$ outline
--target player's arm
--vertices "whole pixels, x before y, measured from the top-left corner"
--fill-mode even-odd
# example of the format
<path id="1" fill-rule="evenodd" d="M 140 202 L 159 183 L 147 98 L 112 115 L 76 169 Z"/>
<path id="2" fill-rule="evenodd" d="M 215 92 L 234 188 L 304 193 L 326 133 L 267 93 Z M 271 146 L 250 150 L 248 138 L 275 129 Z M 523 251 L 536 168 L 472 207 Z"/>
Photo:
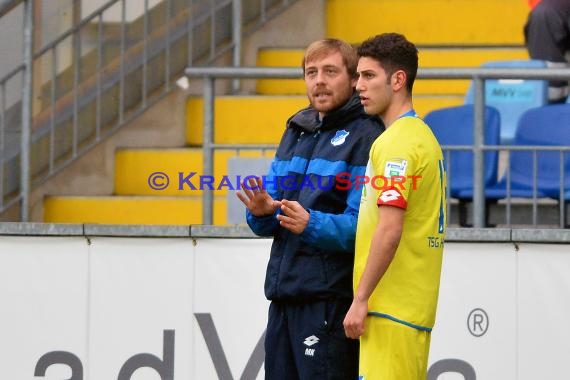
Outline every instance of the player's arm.
<path id="1" fill-rule="evenodd" d="M 405 209 L 398 207 L 386 205 L 381 205 L 378 207 L 379 221 L 372 238 L 370 249 L 366 265 L 356 290 L 353 302 L 344 320 L 344 326 L 347 337 L 357 339 L 364 333 L 365 327 L 365 319 L 368 313 L 368 302 L 371 295 L 382 277 L 388 268 L 394 257 L 399 244 L 403 228 Z"/>
<path id="2" fill-rule="evenodd" d="M 281 205 L 281 214 L 277 216 L 281 226 L 296 234 L 300 234 L 303 241 L 310 244 L 326 250 L 353 252 L 354 248 L 357 217 L 358 211 L 349 205 L 343 214 L 336 214 L 326 213 L 312 209 L 306 210 L 298 202 L 294 201 L 282 200 Z"/>
<path id="3" fill-rule="evenodd" d="M 262 179 L 258 178 L 254 179 L 249 178 L 248 183 L 242 183 L 242 192 L 236 192 L 237 196 L 246 207 L 246 221 L 254 233 L 259 236 L 273 236 L 278 227 L 279 223 L 275 216 L 279 213 L 280 202 L 276 200 L 278 196 L 278 192 L 277 187 L 273 184 L 264 184 Z M 273 180 L 276 176 L 275 168 L 276 164 L 276 159 L 274 159 L 270 167 L 269 174 L 265 177 Z"/>
<path id="4" fill-rule="evenodd" d="M 378 137 L 379 131 L 376 133 L 367 133 L 356 143 L 353 149 L 356 164 L 349 165 L 340 172 L 335 172 L 336 180 L 335 187 L 340 190 L 346 190 L 346 206 L 342 213 L 333 214 L 312 209 L 308 210 L 310 215 L 307 225 L 300 238 L 307 244 L 329 251 L 342 251 L 354 255 L 357 221 L 361 198 L 363 183 L 356 184 L 356 179 L 364 177 L 372 143 Z"/>
<path id="5" fill-rule="evenodd" d="M 342 213 L 334 214 L 320 211 L 312 209 L 308 210 L 310 217 L 306 226 L 301 235 L 301 239 L 307 244 L 318 247 L 325 250 L 337 251 L 354 252 L 356 230 L 361 194 L 363 186 L 356 186 L 353 184 L 336 184 L 340 186 L 346 186 L 347 195 L 346 206 Z M 366 166 L 354 166 L 347 171 L 352 179 L 365 175 Z"/>
<path id="6" fill-rule="evenodd" d="M 327 250 L 353 252 L 354 250 L 358 210 L 357 206 L 349 204 L 342 214 L 332 214 L 310 209 L 309 212 L 310 217 L 301 237 L 307 243 Z"/>
<path id="7" fill-rule="evenodd" d="M 325 212 L 313 209 L 301 209 L 302 206 L 284 203 L 281 208 L 281 213 L 278 217 L 282 227 L 300 235 L 302 241 L 307 244 L 328 251 L 341 251 L 352 255 L 354 250 L 357 222 L 363 183 L 355 184 L 356 178 L 363 178 L 365 173 L 371 145 L 381 132 L 377 125 L 373 132 L 369 125 L 362 125 L 364 132 L 354 144 L 351 162 L 341 169 L 336 168 L 333 172 L 325 172 L 319 174 L 323 176 L 334 176 L 336 190 L 346 190 L 346 204 L 344 210 L 335 213 Z"/>
<path id="8" fill-rule="evenodd" d="M 349 207 L 341 214 L 332 214 L 305 208 L 296 201 L 291 201 L 283 199 L 281 202 L 281 214 L 276 216 L 281 226 L 296 234 L 300 234 L 302 240 L 306 243 L 320 248 L 324 250 L 354 252 L 355 235 L 357 219 L 357 210 Z"/>

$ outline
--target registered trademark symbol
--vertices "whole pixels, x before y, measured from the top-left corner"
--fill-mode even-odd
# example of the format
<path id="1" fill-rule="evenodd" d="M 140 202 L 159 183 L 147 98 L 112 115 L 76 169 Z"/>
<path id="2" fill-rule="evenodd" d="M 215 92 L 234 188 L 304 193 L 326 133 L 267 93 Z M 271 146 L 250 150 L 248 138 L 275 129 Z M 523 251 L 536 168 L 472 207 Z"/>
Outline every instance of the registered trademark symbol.
<path id="1" fill-rule="evenodd" d="M 470 312 L 467 321 L 467 326 L 469 331 L 472 335 L 476 337 L 480 337 L 484 335 L 487 331 L 489 326 L 489 319 L 487 314 L 484 310 L 480 308 L 476 308 Z"/>

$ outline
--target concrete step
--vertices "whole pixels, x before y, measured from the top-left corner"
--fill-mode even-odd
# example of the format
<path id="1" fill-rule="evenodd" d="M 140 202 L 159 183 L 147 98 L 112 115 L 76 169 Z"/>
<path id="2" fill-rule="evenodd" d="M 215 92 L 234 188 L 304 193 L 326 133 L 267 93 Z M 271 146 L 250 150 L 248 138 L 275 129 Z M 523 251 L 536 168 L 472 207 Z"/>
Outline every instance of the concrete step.
<path id="1" fill-rule="evenodd" d="M 202 224 L 202 196 L 166 196 L 162 197 L 144 196 L 48 196 L 44 202 L 44 222 L 55 223 L 83 223 L 181 225 Z M 507 207 L 505 201 L 489 205 L 489 221 L 491 226 L 502 227 L 529 227 L 558 228 L 560 223 L 559 206 L 555 201 L 540 199 L 537 204 L 536 211 L 536 221 L 533 216 L 533 206 L 531 200 L 514 200 L 511 206 L 511 216 L 509 225 L 507 218 Z M 213 216 L 215 225 L 227 225 L 227 201 L 225 196 L 214 196 L 214 212 Z M 457 201 L 452 200 L 448 217 L 450 227 L 459 227 L 459 211 Z M 472 224 L 472 212 L 471 204 L 467 205 L 467 223 Z M 566 222 L 570 220 L 570 212 L 566 210 Z"/>
<path id="2" fill-rule="evenodd" d="M 143 224 L 166 225 L 189 225 L 202 223 L 202 198 L 197 196 L 175 197 L 131 196 L 47 196 L 44 201 L 44 222 L 55 223 L 88 223 L 111 224 Z M 226 222 L 226 197 L 215 197 L 214 202 L 214 224 L 223 226 Z"/>
<path id="3" fill-rule="evenodd" d="M 289 48 L 276 48 L 270 47 L 257 50 L 256 65 L 262 67 L 290 67 L 301 68 L 302 61 L 304 52 L 304 48 L 293 49 Z M 306 94 L 306 89 L 303 78 L 301 77 L 298 79 L 259 79 L 256 83 L 256 93 L 263 95 L 302 95 Z"/>
<path id="4" fill-rule="evenodd" d="M 484 63 L 489 61 L 523 59 L 528 59 L 528 53 L 524 47 L 470 47 L 419 47 L 419 66 L 423 68 L 444 67 L 477 67 Z M 295 49 L 264 48 L 258 51 L 256 65 L 263 67 L 300 67 L 303 55 L 303 48 Z M 414 86 L 414 95 L 459 95 L 464 96 L 469 86 L 469 80 L 424 80 L 418 79 Z M 284 94 L 288 95 L 293 94 L 305 95 L 305 82 L 301 79 L 261 79 L 256 82 L 256 90 L 258 94 L 271 95 Z"/>
<path id="5" fill-rule="evenodd" d="M 289 96 L 218 96 L 215 101 L 214 130 L 214 139 L 215 143 L 230 144 L 278 144 L 284 131 L 286 121 L 289 117 L 300 109 L 308 105 L 308 101 L 305 95 L 291 95 Z M 201 146 L 203 139 L 203 117 L 202 98 L 192 97 L 188 100 L 187 115 L 186 143 L 191 146 Z M 431 96 L 424 95 L 415 97 L 414 101 L 415 109 L 421 117 L 431 110 L 463 103 L 463 96 L 455 95 L 445 95 Z"/>
<path id="6" fill-rule="evenodd" d="M 224 144 L 278 144 L 284 131 L 286 120 L 298 110 L 309 105 L 306 96 L 217 96 L 215 102 L 215 115 L 214 142 Z M 198 146 L 202 144 L 203 138 L 203 101 L 201 97 L 189 97 L 187 104 L 187 114 L 186 143 L 192 146 Z"/>
<path id="7" fill-rule="evenodd" d="M 187 148 L 185 149 L 120 149 L 115 156 L 115 194 L 123 196 L 128 195 L 167 197 L 201 197 L 203 193 L 202 189 L 208 189 L 211 182 L 214 189 L 214 196 L 225 197 L 228 192 L 238 188 L 240 180 L 229 175 L 228 166 L 228 160 L 233 157 L 273 157 L 275 152 L 271 151 L 262 152 L 258 150 L 242 150 L 238 152 L 234 150 L 219 150 L 214 153 L 213 181 L 203 178 L 203 151 L 198 148 Z M 263 175 L 267 173 L 248 173 L 252 175 Z"/>
<path id="8" fill-rule="evenodd" d="M 408 39 L 418 45 L 523 45 L 523 33 L 522 29 L 528 15 L 529 9 L 526 1 L 516 0 L 397 0 L 388 1 L 368 0 L 327 0 L 326 5 L 326 36 L 331 37 L 338 37 L 353 43 L 359 43 L 371 36 L 385 32 L 396 32 L 405 34 Z"/>
<path id="9" fill-rule="evenodd" d="M 227 225 L 228 199 L 240 187 L 241 177 L 229 175 L 228 160 L 233 157 L 273 157 L 275 151 L 245 150 L 216 151 L 214 155 L 214 175 L 208 179 L 203 176 L 203 151 L 197 147 L 183 149 L 121 149 L 116 152 L 115 167 L 115 195 L 103 196 L 49 196 L 44 199 L 44 222 L 61 223 L 145 224 L 178 225 L 202 224 L 203 189 L 214 188 L 213 193 L 214 202 L 213 221 L 215 225 Z M 265 172 L 248 175 L 265 175 Z"/>

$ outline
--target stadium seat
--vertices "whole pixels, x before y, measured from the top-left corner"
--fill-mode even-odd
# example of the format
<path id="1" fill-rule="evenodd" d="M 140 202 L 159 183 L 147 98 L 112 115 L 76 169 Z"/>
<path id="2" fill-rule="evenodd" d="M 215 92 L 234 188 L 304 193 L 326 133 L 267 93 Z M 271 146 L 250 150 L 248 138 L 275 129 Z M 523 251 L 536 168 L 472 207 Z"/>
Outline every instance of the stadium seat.
<path id="1" fill-rule="evenodd" d="M 570 201 L 570 152 L 538 150 L 513 150 L 510 154 L 510 168 L 495 185 L 487 186 L 485 190 L 485 198 L 490 199 L 519 198 L 545 198 L 560 199 L 561 195 L 565 205 Z M 548 147 L 553 146 L 570 147 L 570 104 L 547 105 L 529 110 L 522 115 L 519 121 L 513 144 L 515 147 L 542 146 Z M 472 188 L 459 191 L 459 197 L 473 197 Z"/>
<path id="2" fill-rule="evenodd" d="M 548 82 L 545 80 L 537 80 L 489 79 L 485 81 L 485 103 L 498 109 L 501 115 L 501 144 L 511 144 L 513 141 L 518 121 L 521 115 L 529 109 L 542 106 L 548 104 Z M 507 60 L 503 61 L 490 61 L 485 63 L 480 67 L 491 68 L 546 68 L 546 62 L 541 60 Z M 467 92 L 465 99 L 465 104 L 474 104 L 474 87 L 472 82 Z"/>
<path id="3" fill-rule="evenodd" d="M 463 145 L 473 146 L 474 137 L 474 105 L 464 105 L 435 110 L 427 114 L 424 119 L 432 130 L 439 143 L 444 146 Z M 457 198 L 462 190 L 473 189 L 473 152 L 464 150 L 452 150 L 445 154 L 449 191 L 452 197 Z M 499 113 L 494 107 L 485 106 L 485 145 L 498 145 L 499 141 L 501 121 Z M 486 187 L 497 183 L 498 159 L 498 151 L 490 151 L 485 154 L 484 182 Z"/>
<path id="4" fill-rule="evenodd" d="M 469 104 L 461 106 L 450 107 L 432 111 L 425 116 L 424 120 L 431 128 L 439 142 L 443 146 L 473 146 L 474 138 L 474 106 Z M 444 148 L 445 166 L 447 174 L 449 196 L 460 200 L 459 215 L 459 223 L 463 226 L 467 225 L 466 220 L 466 203 L 472 201 L 472 196 L 461 196 L 462 191 L 470 190 L 472 195 L 473 185 L 473 153 L 469 150 L 449 150 Z M 493 107 L 485 106 L 485 124 L 484 122 L 485 136 L 484 141 L 486 145 L 499 145 L 501 121 L 499 111 Z M 498 173 L 498 151 L 494 150 L 484 153 L 484 186 L 489 187 L 497 183 Z"/>

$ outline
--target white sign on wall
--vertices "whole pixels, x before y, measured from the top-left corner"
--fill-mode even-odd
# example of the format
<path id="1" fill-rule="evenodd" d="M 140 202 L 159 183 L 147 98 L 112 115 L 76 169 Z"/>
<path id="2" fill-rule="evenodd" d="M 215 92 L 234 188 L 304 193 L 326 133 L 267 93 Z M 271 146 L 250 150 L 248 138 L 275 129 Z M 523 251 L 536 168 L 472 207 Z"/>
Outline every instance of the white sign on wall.
<path id="1" fill-rule="evenodd" d="M 449 371 L 454 368 L 457 372 L 442 373 L 437 380 L 455 379 L 513 379 L 513 372 L 516 366 L 516 257 L 512 244 L 458 244 L 448 243 L 445 248 L 436 323 L 432 333 L 432 342 L 430 352 L 430 379 L 438 373 L 438 368 Z M 433 365 L 439 361 L 444 364 L 441 368 Z M 464 377 L 456 377 L 459 372 Z"/>
<path id="2" fill-rule="evenodd" d="M 562 379 L 569 378 L 568 369 L 570 354 L 570 332 L 567 327 L 570 314 L 570 245 L 542 244 L 520 244 L 518 256 L 518 363 L 517 375 L 519 380 L 550 379 Z"/>
<path id="3" fill-rule="evenodd" d="M 203 239 L 197 241 L 196 267 L 195 278 L 196 290 L 194 308 L 195 317 L 200 319 L 199 330 L 195 333 L 196 347 L 194 379 L 215 379 L 220 378 L 231 379 L 263 379 L 263 351 L 259 352 L 261 345 L 267 319 L 268 303 L 264 296 L 263 289 L 266 265 L 268 260 L 271 241 L 266 239 L 260 240 Z M 219 336 L 219 350 L 211 350 L 216 343 L 216 335 Z"/>
<path id="4" fill-rule="evenodd" d="M 92 238 L 89 253 L 91 270 L 90 285 L 90 354 L 85 363 L 89 365 L 89 379 L 156 379 L 157 371 L 163 378 L 186 379 L 192 378 L 192 335 L 195 330 L 192 321 L 194 288 L 195 282 L 193 278 L 195 254 L 195 247 L 189 240 L 141 238 L 128 239 L 116 238 Z"/>
<path id="5" fill-rule="evenodd" d="M 244 379 L 263 379 L 263 342 L 268 306 L 263 294 L 264 277 L 271 241 L 267 239 L 116 238 L 50 237 L 0 237 L 0 297 L 3 303 L 0 315 L 0 379 L 91 380 L 107 379 L 128 380 Z M 570 334 L 563 328 L 570 311 L 570 258 L 568 246 L 551 244 L 508 244 L 446 243 L 437 320 L 432 337 L 428 380 L 475 379 L 524 380 L 566 378 L 567 356 L 570 351 Z"/>

